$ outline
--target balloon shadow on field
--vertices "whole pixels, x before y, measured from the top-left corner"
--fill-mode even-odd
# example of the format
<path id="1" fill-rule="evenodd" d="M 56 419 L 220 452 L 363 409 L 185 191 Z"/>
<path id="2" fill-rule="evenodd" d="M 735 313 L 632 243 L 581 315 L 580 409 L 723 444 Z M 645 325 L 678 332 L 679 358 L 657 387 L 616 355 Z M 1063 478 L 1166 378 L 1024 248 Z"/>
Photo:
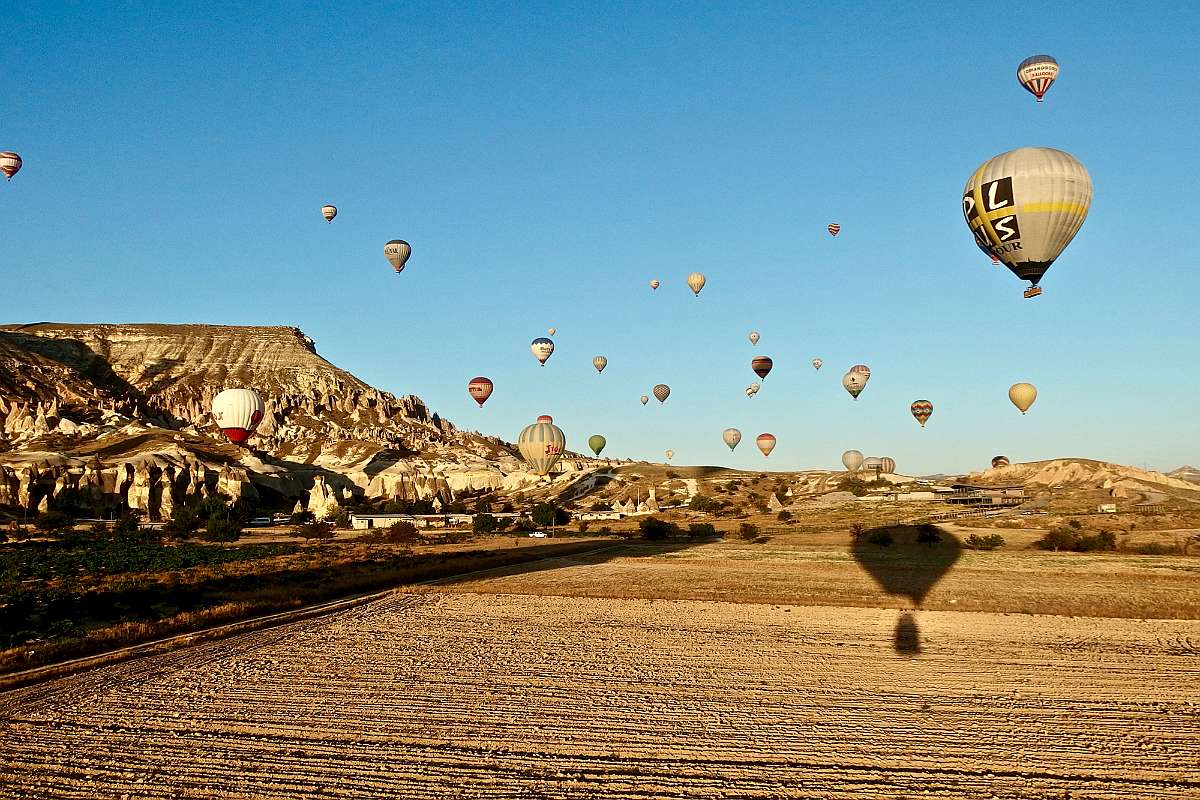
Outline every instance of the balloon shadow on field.
<path id="1" fill-rule="evenodd" d="M 908 598 L 916 609 L 932 589 L 958 560 L 961 554 L 961 545 L 956 537 L 931 524 L 885 526 L 859 530 L 852 534 L 851 554 L 858 563 L 887 594 Z M 896 624 L 893 641 L 895 652 L 908 656 L 915 656 L 921 652 L 920 631 L 912 612 L 905 611 Z"/>

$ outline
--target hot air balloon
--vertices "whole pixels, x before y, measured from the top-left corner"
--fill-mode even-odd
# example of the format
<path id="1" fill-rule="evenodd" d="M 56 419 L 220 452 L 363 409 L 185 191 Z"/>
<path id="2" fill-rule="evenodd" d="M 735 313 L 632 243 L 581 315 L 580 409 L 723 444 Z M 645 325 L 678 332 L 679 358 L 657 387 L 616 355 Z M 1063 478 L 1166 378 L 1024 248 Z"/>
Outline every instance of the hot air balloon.
<path id="1" fill-rule="evenodd" d="M 692 290 L 697 297 L 707 281 L 704 275 L 698 272 L 692 272 L 687 279 L 687 284 Z"/>
<path id="2" fill-rule="evenodd" d="M 758 447 L 765 457 L 768 457 L 776 445 L 777 441 L 775 436 L 769 433 L 762 433 L 757 436 L 756 443 Z"/>
<path id="3" fill-rule="evenodd" d="M 1011 465 L 1008 457 L 1003 455 L 996 455 L 991 460 L 991 467 L 994 469 Z"/>
<path id="4" fill-rule="evenodd" d="M 823 364 L 823 360 L 820 358 L 813 358 L 811 362 L 815 370 L 819 370 Z"/>
<path id="5" fill-rule="evenodd" d="M 640 401 L 642 405 L 646 405 L 648 403 L 649 397 L 645 395 L 641 395 L 643 396 L 640 396 Z"/>
<path id="6" fill-rule="evenodd" d="M 963 201 L 964 216 L 979 248 L 1000 259 L 1019 279 L 1031 281 L 1024 297 L 1031 298 L 1040 294 L 1039 281 L 1080 229 L 1089 211 L 1092 195 L 1092 183 L 1086 168 L 1070 154 L 1050 148 L 1026 147 L 1003 153 L 985 162 L 972 175 L 964 188 Z"/>
<path id="7" fill-rule="evenodd" d="M 882 462 L 880 458 L 876 457 L 869 457 L 864 459 L 861 465 L 862 470 L 873 471 L 877 473 L 881 472 Z"/>
<path id="8" fill-rule="evenodd" d="M 742 438 L 741 432 L 735 428 L 728 428 L 723 432 L 722 437 L 725 444 L 726 444 L 732 452 L 740 442 Z"/>
<path id="9" fill-rule="evenodd" d="M 852 472 L 857 470 L 862 466 L 864 459 L 863 455 L 860 451 L 854 450 L 847 450 L 842 455 L 841 460 L 846 469 Z"/>
<path id="10" fill-rule="evenodd" d="M 551 336 L 555 335 L 557 330 L 556 327 L 551 327 L 549 328 L 548 329 L 548 334 Z"/>
<path id="11" fill-rule="evenodd" d="M 1041 54 L 1024 59 L 1017 68 L 1017 77 L 1020 84 L 1027 90 L 1034 95 L 1038 103 L 1042 103 L 1044 95 L 1056 79 L 1060 71 L 1058 63 L 1052 56 Z"/>
<path id="12" fill-rule="evenodd" d="M 851 395 L 855 400 L 866 387 L 867 377 L 859 373 L 849 372 L 844 375 L 842 380 L 843 386 Z"/>
<path id="13" fill-rule="evenodd" d="M 831 236 L 836 237 L 840 231 L 841 227 L 839 223 L 831 223 L 826 227 Z"/>
<path id="14" fill-rule="evenodd" d="M 756 382 L 754 382 L 747 387 L 746 392 L 747 397 L 753 397 L 761 389 L 761 385 Z"/>
<path id="15" fill-rule="evenodd" d="M 1029 383 L 1021 383 L 1013 384 L 1008 391 L 1008 395 L 1011 402 L 1020 410 L 1024 415 L 1037 398 L 1037 390 L 1035 386 Z"/>
<path id="16" fill-rule="evenodd" d="M 23 162 L 21 158 L 17 153 L 10 151 L 0 152 L 0 172 L 3 172 L 8 181 L 21 169 Z"/>
<path id="17" fill-rule="evenodd" d="M 481 408 L 492 394 L 494 387 L 493 383 L 489 378 L 482 376 L 478 376 L 470 380 L 468 387 L 468 392 Z"/>
<path id="18" fill-rule="evenodd" d="M 850 368 L 849 372 L 864 376 L 864 380 L 869 379 L 871 372 L 870 368 L 868 366 L 861 364 L 856 364 Z"/>
<path id="19" fill-rule="evenodd" d="M 385 246 L 384 254 L 387 259 L 392 265 L 397 274 L 402 272 L 408 259 L 411 254 L 411 246 L 403 240 L 396 239 L 388 242 Z"/>
<path id="20" fill-rule="evenodd" d="M 670 387 L 664 384 L 659 384 L 653 387 L 652 392 L 656 399 L 658 399 L 660 403 L 665 403 L 671 392 Z"/>
<path id="21" fill-rule="evenodd" d="M 554 344 L 552 340 L 544 337 L 539 337 L 532 340 L 530 347 L 533 354 L 538 361 L 543 366 L 554 351 Z"/>
<path id="22" fill-rule="evenodd" d="M 559 460 L 565 449 L 565 437 L 561 429 L 554 425 L 549 416 L 542 416 L 534 423 L 524 428 L 518 436 L 518 450 L 534 473 L 540 476 L 546 476 Z"/>
<path id="23" fill-rule="evenodd" d="M 597 457 L 599 455 L 606 445 L 606 438 L 599 434 L 590 436 L 587 443 Z"/>
<path id="24" fill-rule="evenodd" d="M 553 420 L 552 416 L 548 415 L 539 415 L 536 419 L 536 423 L 548 423 L 552 424 Z"/>
<path id="25" fill-rule="evenodd" d="M 761 338 L 759 332 L 755 331 L 751 331 L 748 336 L 749 341 L 755 346 L 757 345 Z"/>
<path id="26" fill-rule="evenodd" d="M 608 362 L 607 358 L 602 355 L 598 355 L 593 358 L 592 362 L 593 366 L 597 369 L 598 373 L 602 373 Z"/>
<path id="27" fill-rule="evenodd" d="M 245 444 L 263 418 L 265 411 L 265 407 L 261 396 L 253 390 L 241 388 L 223 390 L 213 399 L 211 409 L 213 418 L 228 440 L 235 444 Z"/>
<path id="28" fill-rule="evenodd" d="M 879 472 L 887 474 L 895 474 L 896 463 L 891 457 L 881 457 L 879 460 Z"/>
<path id="29" fill-rule="evenodd" d="M 668 461 L 672 460 L 674 455 L 674 451 L 669 449 L 665 451 L 665 455 Z"/>
<path id="30" fill-rule="evenodd" d="M 918 400 L 911 403 L 910 411 L 923 428 L 933 412 L 933 405 L 930 401 L 924 400 Z"/>
<path id="31" fill-rule="evenodd" d="M 659 279 L 652 279 L 649 283 L 652 290 L 656 290 L 661 285 Z"/>
<path id="32" fill-rule="evenodd" d="M 773 362 L 771 358 L 764 356 L 759 356 L 752 359 L 751 364 L 751 368 L 760 379 L 765 379 L 773 367 Z"/>
<path id="33" fill-rule="evenodd" d="M 336 216 L 338 212 L 336 207 L 330 204 L 327 204 L 322 207 L 321 212 L 327 222 L 331 223 Z"/>

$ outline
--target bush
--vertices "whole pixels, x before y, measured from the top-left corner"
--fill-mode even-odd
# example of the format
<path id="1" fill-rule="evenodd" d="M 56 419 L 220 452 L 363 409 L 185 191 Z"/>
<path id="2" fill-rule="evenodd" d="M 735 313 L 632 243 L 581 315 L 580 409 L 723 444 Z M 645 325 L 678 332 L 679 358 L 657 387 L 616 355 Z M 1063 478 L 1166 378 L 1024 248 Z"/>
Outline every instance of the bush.
<path id="1" fill-rule="evenodd" d="M 552 503 L 540 503 L 534 507 L 531 517 L 534 523 L 543 527 L 549 527 L 566 524 L 570 521 L 570 514 L 565 510 Z"/>
<path id="2" fill-rule="evenodd" d="M 1128 549 L 1128 552 L 1145 555 L 1162 555 L 1175 554 L 1180 551 L 1176 546 L 1164 543 L 1157 542 L 1153 542 L 1134 546 Z"/>
<path id="3" fill-rule="evenodd" d="M 38 529 L 42 531 L 52 531 L 70 527 L 74 522 L 73 518 L 66 514 L 53 510 L 49 510 L 38 515 L 35 524 Z"/>
<path id="4" fill-rule="evenodd" d="M 886 530 L 877 530 L 870 533 L 867 537 L 867 542 L 871 544 L 883 547 L 887 547 L 893 544 L 895 540 L 892 534 Z"/>
<path id="5" fill-rule="evenodd" d="M 917 542 L 922 544 L 931 545 L 940 542 L 942 537 L 939 531 L 931 525 L 922 525 L 916 538 Z"/>
<path id="6" fill-rule="evenodd" d="M 1072 519 L 1067 522 L 1067 524 L 1071 529 L 1078 530 L 1082 529 L 1082 524 L 1080 520 L 1076 519 Z"/>
<path id="7" fill-rule="evenodd" d="M 789 522 L 792 518 L 792 513 L 786 510 L 782 510 L 777 514 L 777 519 L 781 522 Z"/>
<path id="8" fill-rule="evenodd" d="M 315 516 L 313 512 L 309 511 L 301 511 L 292 514 L 289 519 L 289 523 L 293 525 L 301 525 L 311 523 L 315 521 Z"/>
<path id="9" fill-rule="evenodd" d="M 864 523 L 851 523 L 850 532 L 852 542 L 856 544 L 863 536 L 865 529 Z"/>
<path id="10" fill-rule="evenodd" d="M 411 522 L 405 520 L 401 520 L 394 523 L 387 528 L 380 532 L 379 541 L 383 543 L 395 544 L 410 543 L 415 542 L 420 540 L 420 534 L 416 526 Z"/>
<path id="11" fill-rule="evenodd" d="M 696 494 L 690 500 L 688 506 L 692 511 L 705 512 L 712 510 L 714 503 L 714 499 L 702 494 Z"/>
<path id="12" fill-rule="evenodd" d="M 532 520 L 528 518 L 522 517 L 516 520 L 514 524 L 514 531 L 519 532 L 533 532 L 539 530 L 539 526 Z"/>
<path id="13" fill-rule="evenodd" d="M 710 523 L 697 523 L 689 525 L 688 534 L 689 539 L 695 539 L 712 538 L 717 536 L 717 532 L 714 525 Z"/>
<path id="14" fill-rule="evenodd" d="M 488 534 L 496 532 L 500 527 L 497 518 L 489 513 L 478 513 L 473 517 L 472 524 L 472 529 L 475 534 Z"/>
<path id="15" fill-rule="evenodd" d="M 664 540 L 669 536 L 673 537 L 678 535 L 680 531 L 679 527 L 673 523 L 653 517 L 646 517 L 641 520 L 639 524 L 639 530 L 643 538 L 649 541 L 660 541 Z"/>
<path id="16" fill-rule="evenodd" d="M 759 536 L 759 530 L 757 526 L 751 523 L 743 523 L 739 526 L 738 533 L 739 537 L 746 541 L 753 541 Z"/>
<path id="17" fill-rule="evenodd" d="M 223 512 L 213 513 L 207 520 L 202 538 L 207 541 L 220 542 L 230 542 L 238 540 L 242 533 L 242 522 L 227 510 Z"/>
<path id="18" fill-rule="evenodd" d="M 870 489 L 867 483 L 861 478 L 856 475 L 851 474 L 841 479 L 838 484 L 840 490 L 849 492 L 857 496 L 863 496 L 869 493 Z"/>
<path id="19" fill-rule="evenodd" d="M 986 536 L 980 536 L 976 534 L 971 534 L 964 542 L 964 546 L 969 549 L 978 550 L 993 550 L 1003 546 L 1005 542 L 1004 538 L 998 534 L 990 534 Z"/>
<path id="20" fill-rule="evenodd" d="M 1112 551 L 1116 550 L 1116 535 L 1111 531 L 1104 531 L 1094 535 L 1085 535 L 1069 527 L 1053 529 L 1033 544 L 1042 550 L 1083 552 Z"/>
<path id="21" fill-rule="evenodd" d="M 321 541 L 332 539 L 335 535 L 334 526 L 327 522 L 314 522 L 301 525 L 297 533 L 308 542 L 313 539 Z"/>

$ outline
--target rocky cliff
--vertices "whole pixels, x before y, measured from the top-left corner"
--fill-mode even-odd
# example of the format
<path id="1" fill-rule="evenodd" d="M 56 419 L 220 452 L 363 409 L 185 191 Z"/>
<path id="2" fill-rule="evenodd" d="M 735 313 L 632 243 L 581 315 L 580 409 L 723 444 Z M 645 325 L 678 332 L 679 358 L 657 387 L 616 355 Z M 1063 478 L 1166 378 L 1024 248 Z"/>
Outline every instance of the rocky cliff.
<path id="1" fill-rule="evenodd" d="M 497 489 L 516 490 L 536 483 L 509 443 L 460 430 L 431 412 L 416 395 L 399 397 L 372 387 L 317 355 L 314 341 L 295 328 L 144 324 L 91 325 L 39 323 L 0 328 L 0 505 L 30 510 L 62 507 L 85 512 L 112 505 L 133 507 L 161 519 L 190 497 L 218 492 L 233 497 L 258 495 L 276 508 L 296 502 L 319 511 L 356 497 L 449 502 L 464 494 Z M 213 396 L 224 387 L 253 387 L 263 396 L 268 410 L 248 450 L 226 443 L 208 413 Z M 565 459 L 564 471 L 589 468 L 584 459 Z"/>

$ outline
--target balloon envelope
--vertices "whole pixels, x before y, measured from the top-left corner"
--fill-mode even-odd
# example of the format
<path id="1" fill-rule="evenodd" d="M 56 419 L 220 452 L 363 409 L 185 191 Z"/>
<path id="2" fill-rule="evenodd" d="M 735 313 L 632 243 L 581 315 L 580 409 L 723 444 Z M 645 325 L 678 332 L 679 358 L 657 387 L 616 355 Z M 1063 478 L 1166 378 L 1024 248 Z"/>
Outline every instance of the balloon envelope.
<path id="1" fill-rule="evenodd" d="M 648 403 L 649 397 L 646 395 L 642 395 L 641 397 L 640 395 L 640 400 L 641 404 L 645 405 Z"/>
<path id="2" fill-rule="evenodd" d="M 331 222 L 336 216 L 338 212 L 336 207 L 329 204 L 327 204 L 322 207 L 321 211 L 323 216 L 327 222 Z"/>
<path id="3" fill-rule="evenodd" d="M 674 454 L 674 450 L 666 450 L 665 455 L 669 462 L 673 458 Z"/>
<path id="4" fill-rule="evenodd" d="M 671 392 L 670 387 L 664 384 L 660 384 L 653 387 L 652 392 L 656 399 L 658 399 L 660 403 L 665 403 Z"/>
<path id="5" fill-rule="evenodd" d="M 534 473 L 540 476 L 546 476 L 559 460 L 565 449 L 565 437 L 562 431 L 550 421 L 544 422 L 539 421 L 524 428 L 518 438 L 518 450 Z"/>
<path id="6" fill-rule="evenodd" d="M 765 379 L 773 367 L 773 362 L 771 358 L 764 356 L 759 356 L 752 359 L 751 364 L 751 368 L 760 379 Z"/>
<path id="7" fill-rule="evenodd" d="M 705 285 L 706 279 L 704 275 L 698 272 L 692 272 L 687 279 L 687 284 L 697 296 Z"/>
<path id="8" fill-rule="evenodd" d="M 879 460 L 879 469 L 880 473 L 893 474 L 896 468 L 896 463 L 891 457 L 881 457 Z"/>
<path id="9" fill-rule="evenodd" d="M 768 457 L 776 445 L 777 441 L 775 436 L 769 433 L 761 433 L 756 439 L 756 444 L 764 456 Z"/>
<path id="10" fill-rule="evenodd" d="M 991 468 L 997 468 L 1004 467 L 1010 465 L 1010 461 L 1008 457 L 1003 455 L 996 455 L 991 460 Z"/>
<path id="11" fill-rule="evenodd" d="M 1060 70 L 1058 62 L 1049 55 L 1039 54 L 1024 59 L 1017 68 L 1017 77 L 1020 84 L 1036 97 L 1037 102 L 1041 103 L 1046 92 L 1058 77 Z"/>
<path id="12" fill-rule="evenodd" d="M 836 237 L 840 231 L 841 227 L 839 223 L 831 223 L 826 227 L 831 236 Z"/>
<path id="13" fill-rule="evenodd" d="M 606 445 L 606 438 L 599 434 L 589 437 L 588 444 L 595 454 L 598 457 Z"/>
<path id="14" fill-rule="evenodd" d="M 863 465 L 864 457 L 860 451 L 854 450 L 847 450 L 842 455 L 841 459 L 844 466 L 847 470 L 853 472 Z"/>
<path id="15" fill-rule="evenodd" d="M 482 407 L 492 393 L 494 388 L 493 382 L 488 378 L 481 375 L 471 379 L 468 385 L 468 391 L 471 397 Z"/>
<path id="16" fill-rule="evenodd" d="M 759 332 L 755 331 L 751 331 L 748 336 L 749 340 L 752 344 L 756 346 L 760 340 L 760 336 Z"/>
<path id="17" fill-rule="evenodd" d="M 861 373 L 848 372 L 843 377 L 842 382 L 843 386 L 851 395 L 855 400 L 859 396 L 864 389 L 866 384 L 866 379 Z"/>
<path id="18" fill-rule="evenodd" d="M 725 444 L 726 444 L 732 452 L 740 442 L 742 438 L 741 432 L 735 428 L 728 428 L 723 432 L 722 437 Z"/>
<path id="19" fill-rule="evenodd" d="M 21 157 L 17 153 L 10 151 L 0 152 L 0 170 L 5 176 L 8 181 L 21 169 L 23 162 Z"/>
<path id="20" fill-rule="evenodd" d="M 599 373 L 602 373 L 608 362 L 607 358 L 603 355 L 595 356 L 592 361 L 593 365 Z"/>
<path id="21" fill-rule="evenodd" d="M 552 328 L 548 328 L 548 334 L 551 336 L 555 335 L 557 330 L 556 327 L 550 327 Z"/>
<path id="22" fill-rule="evenodd" d="M 392 265 L 397 274 L 402 272 L 411 254 L 411 246 L 403 240 L 396 239 L 388 242 L 385 246 L 384 253 L 386 258 Z"/>
<path id="23" fill-rule="evenodd" d="M 923 428 L 933 412 L 933 405 L 930 401 L 924 400 L 918 400 L 911 403 L 910 410 L 912 414 Z"/>
<path id="24" fill-rule="evenodd" d="M 652 290 L 656 290 L 661 285 L 659 280 L 654 279 L 649 282 L 649 284 Z"/>
<path id="25" fill-rule="evenodd" d="M 869 379 L 871 372 L 870 368 L 868 366 L 861 364 L 857 364 L 851 367 L 850 372 L 856 374 L 862 375 L 865 380 Z"/>
<path id="26" fill-rule="evenodd" d="M 554 351 L 554 345 L 553 341 L 545 337 L 539 337 L 532 340 L 530 345 L 531 351 L 540 364 L 544 365 L 547 359 L 551 356 Z"/>
<path id="27" fill-rule="evenodd" d="M 1008 394 L 1010 401 L 1024 414 L 1032 405 L 1036 399 L 1037 395 L 1037 390 L 1035 386 L 1029 383 L 1015 383 L 1010 387 Z"/>
<path id="28" fill-rule="evenodd" d="M 964 216 L 979 248 L 1002 261 L 1008 269 L 1020 279 L 1029 281 L 1034 288 L 1080 229 L 1089 212 L 1093 191 L 1090 175 L 1080 162 L 1068 153 L 1050 148 L 1026 147 L 1000 154 L 981 165 L 967 181 L 962 198 Z"/>
<path id="29" fill-rule="evenodd" d="M 811 362 L 814 369 L 819 370 L 823 364 L 823 360 L 820 358 L 813 358 Z"/>
<path id="30" fill-rule="evenodd" d="M 536 418 L 536 422 L 541 423 L 553 423 L 553 418 L 549 415 L 541 415 Z"/>
<path id="31" fill-rule="evenodd" d="M 265 406 L 260 395 L 253 390 L 240 388 L 222 390 L 213 400 L 211 409 L 213 417 L 218 426 L 230 441 L 236 444 L 244 444 L 253 433 L 264 416 Z"/>

